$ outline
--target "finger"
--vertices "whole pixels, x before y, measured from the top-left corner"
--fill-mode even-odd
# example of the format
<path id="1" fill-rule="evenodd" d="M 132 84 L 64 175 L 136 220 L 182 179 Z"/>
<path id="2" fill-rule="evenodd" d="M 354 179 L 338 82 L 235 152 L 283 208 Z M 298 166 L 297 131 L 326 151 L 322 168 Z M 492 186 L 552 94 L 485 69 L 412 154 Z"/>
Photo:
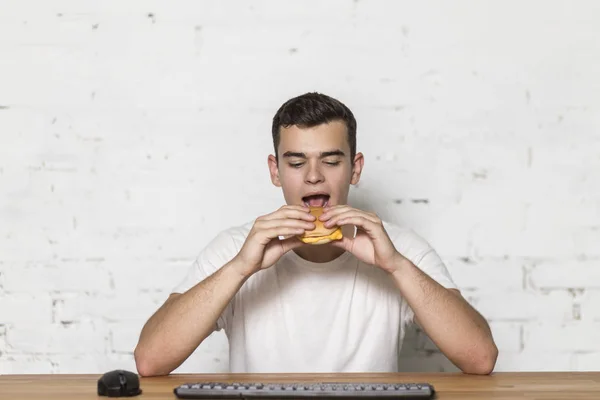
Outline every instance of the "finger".
<path id="1" fill-rule="evenodd" d="M 323 213 L 319 218 L 321 221 L 325 221 L 338 214 L 351 210 L 353 210 L 353 208 L 347 205 L 337 205 L 339 206 L 334 206 L 326 208 Z"/>
<path id="2" fill-rule="evenodd" d="M 340 221 L 350 218 L 358 217 L 363 218 L 373 223 L 378 224 L 379 220 L 371 215 L 359 210 L 353 209 L 348 210 L 333 216 L 325 222 L 324 221 L 324 226 L 328 228 L 335 226 L 340 224 Z"/>
<path id="3" fill-rule="evenodd" d="M 276 238 L 283 237 L 289 237 L 293 236 L 302 235 L 306 230 L 302 228 L 286 227 L 277 227 L 275 228 L 267 229 L 262 231 L 258 234 L 269 240 Z"/>
<path id="4" fill-rule="evenodd" d="M 380 225 L 364 217 L 365 216 L 353 216 L 337 219 L 334 221 L 327 221 L 339 226 L 348 225 L 352 224 L 360 228 L 368 233 L 375 233 Z"/>
<path id="5" fill-rule="evenodd" d="M 277 216 L 281 211 L 286 210 L 295 210 L 303 212 L 309 213 L 310 209 L 309 208 L 305 206 L 285 205 L 274 211 L 268 214 L 261 216 L 260 219 L 267 220 L 277 218 Z"/>
<path id="6" fill-rule="evenodd" d="M 310 208 L 308 206 L 304 205 L 286 205 L 284 206 L 283 206 L 277 211 L 282 210 L 297 210 L 305 212 L 309 212 L 310 210 Z"/>
<path id="7" fill-rule="evenodd" d="M 341 208 L 352 207 L 348 204 L 338 204 L 336 205 L 328 205 L 325 207 L 323 208 L 326 210 L 332 210 Z"/>
<path id="8" fill-rule="evenodd" d="M 294 237 L 281 241 L 281 243 L 284 253 L 285 253 L 296 248 L 298 248 L 304 245 L 304 243 L 296 237 Z"/>
<path id="9" fill-rule="evenodd" d="M 319 217 L 320 220 L 326 223 L 328 221 L 338 216 L 347 214 L 348 213 L 358 211 L 348 207 L 344 208 L 333 210 L 330 212 L 325 213 Z"/>
<path id="10" fill-rule="evenodd" d="M 336 216 L 350 212 L 354 212 L 356 215 L 360 215 L 366 218 L 371 220 L 376 223 L 378 222 L 378 218 L 376 214 L 371 213 L 358 209 L 347 206 L 343 206 L 336 208 L 326 212 L 319 218 L 322 222 L 330 219 Z"/>
<path id="11" fill-rule="evenodd" d="M 276 229 L 282 227 L 299 228 L 307 230 L 312 230 L 316 228 L 315 224 L 313 222 L 297 219 L 272 219 L 274 220 L 262 221 L 257 223 L 258 230 L 265 230 Z"/>
<path id="12" fill-rule="evenodd" d="M 308 221 L 315 221 L 316 217 L 309 213 L 309 211 L 305 211 L 294 209 L 285 209 L 280 211 L 277 215 L 280 218 L 291 218 L 300 219 Z"/>
<path id="13" fill-rule="evenodd" d="M 309 209 L 304 209 L 298 206 L 294 206 L 293 208 L 283 208 L 269 215 L 264 217 L 263 220 L 271 220 L 288 218 L 291 219 L 297 219 L 309 221 L 313 221 L 317 219 L 313 215 L 309 213 Z"/>
<path id="14" fill-rule="evenodd" d="M 338 240 L 330 242 L 332 246 L 340 248 L 346 251 L 347 251 L 351 252 L 352 246 L 352 239 L 346 238 L 348 237 L 344 237 L 340 240 Z"/>

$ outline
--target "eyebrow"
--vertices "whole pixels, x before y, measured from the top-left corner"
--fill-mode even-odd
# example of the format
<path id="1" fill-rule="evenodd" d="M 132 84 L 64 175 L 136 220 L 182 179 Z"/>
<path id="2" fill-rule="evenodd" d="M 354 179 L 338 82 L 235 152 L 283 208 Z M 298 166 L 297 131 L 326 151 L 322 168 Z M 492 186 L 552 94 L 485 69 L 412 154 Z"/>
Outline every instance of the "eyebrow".
<path id="1" fill-rule="evenodd" d="M 332 156 L 339 156 L 344 157 L 345 153 L 341 150 L 339 149 L 335 149 L 337 150 L 333 150 L 322 152 L 321 151 L 319 158 L 324 158 Z M 305 153 L 301 152 L 296 152 L 288 151 L 283 154 L 284 159 L 285 158 L 289 158 L 293 157 L 302 158 L 307 158 Z"/>

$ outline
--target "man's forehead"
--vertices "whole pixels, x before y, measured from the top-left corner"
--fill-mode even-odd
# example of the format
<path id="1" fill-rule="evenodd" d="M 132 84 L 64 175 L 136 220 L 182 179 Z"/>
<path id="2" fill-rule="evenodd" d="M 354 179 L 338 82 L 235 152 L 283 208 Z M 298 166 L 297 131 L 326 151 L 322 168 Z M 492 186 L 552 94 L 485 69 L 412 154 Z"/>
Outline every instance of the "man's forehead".
<path id="1" fill-rule="evenodd" d="M 315 153 L 319 153 L 336 149 L 340 149 L 347 152 L 349 149 L 345 124 L 336 121 L 328 124 L 322 124 L 314 127 L 306 128 L 295 126 L 281 128 L 280 133 L 280 140 L 279 151 L 282 153 L 288 151 L 294 152 Z"/>

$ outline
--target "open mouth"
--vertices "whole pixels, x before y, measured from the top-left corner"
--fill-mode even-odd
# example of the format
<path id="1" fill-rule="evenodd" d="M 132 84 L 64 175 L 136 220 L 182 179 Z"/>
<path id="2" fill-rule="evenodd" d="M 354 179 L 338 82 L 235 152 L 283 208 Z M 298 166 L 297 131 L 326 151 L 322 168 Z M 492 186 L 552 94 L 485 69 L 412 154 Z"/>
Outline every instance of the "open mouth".
<path id="1" fill-rule="evenodd" d="M 315 195 L 311 195 L 303 197 L 302 200 L 305 205 L 309 207 L 324 207 L 328 204 L 330 196 L 331 195 L 325 194 L 313 194 Z"/>

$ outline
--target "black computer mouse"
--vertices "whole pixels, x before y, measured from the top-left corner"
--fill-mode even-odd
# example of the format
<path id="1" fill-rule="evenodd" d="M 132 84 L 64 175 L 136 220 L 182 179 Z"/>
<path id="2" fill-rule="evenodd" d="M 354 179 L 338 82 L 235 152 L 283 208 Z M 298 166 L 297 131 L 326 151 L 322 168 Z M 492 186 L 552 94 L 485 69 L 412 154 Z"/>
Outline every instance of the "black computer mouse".
<path id="1" fill-rule="evenodd" d="M 126 370 L 114 370 L 104 374 L 98 381 L 98 395 L 112 397 L 129 397 L 141 394 L 141 391 L 139 387 L 139 378 L 137 374 Z"/>

